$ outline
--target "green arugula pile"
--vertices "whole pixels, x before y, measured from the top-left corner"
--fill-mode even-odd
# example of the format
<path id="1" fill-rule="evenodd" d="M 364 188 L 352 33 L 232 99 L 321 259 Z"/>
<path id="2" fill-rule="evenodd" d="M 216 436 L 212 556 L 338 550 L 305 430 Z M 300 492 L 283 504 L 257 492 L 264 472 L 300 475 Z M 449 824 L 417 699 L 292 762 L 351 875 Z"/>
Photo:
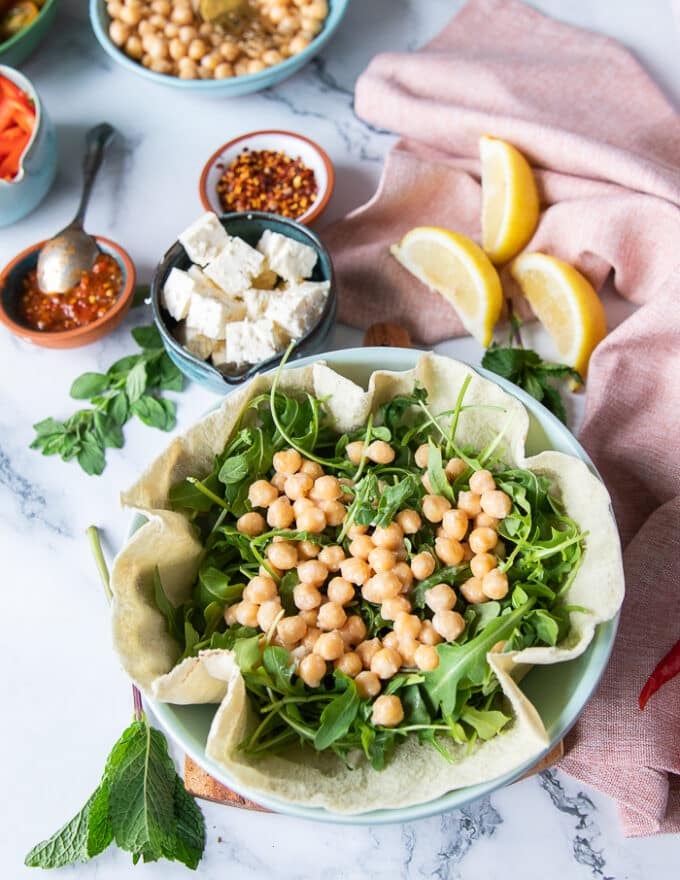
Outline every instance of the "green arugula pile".
<path id="1" fill-rule="evenodd" d="M 98 475 L 105 469 L 105 448 L 120 448 L 124 445 L 123 426 L 134 415 L 146 425 L 168 432 L 175 427 L 175 404 L 161 395 L 162 391 L 182 391 L 184 377 L 166 353 L 157 329 L 152 325 L 135 328 L 131 334 L 143 351 L 118 360 L 104 373 L 88 372 L 77 378 L 70 389 L 70 396 L 77 400 L 89 400 L 93 408 L 78 410 L 64 422 L 48 418 L 34 425 L 36 436 L 30 447 L 41 451 L 43 455 L 59 455 L 65 462 L 75 459 L 87 474 Z"/>
<path id="2" fill-rule="evenodd" d="M 187 478 L 170 489 L 171 506 L 191 519 L 204 542 L 204 556 L 189 600 L 176 609 L 167 599 L 157 572 L 155 588 L 156 602 L 185 659 L 206 648 L 233 649 L 259 723 L 240 747 L 251 756 L 270 754 L 295 743 L 306 743 L 316 749 L 330 749 L 346 762 L 351 751 L 361 749 L 376 770 L 383 767 L 398 740 L 414 733 L 450 759 L 445 740 L 467 745 L 495 736 L 510 720 L 499 684 L 485 659 L 491 647 L 504 640 L 508 650 L 537 645 L 554 645 L 568 635 L 571 608 L 562 599 L 580 564 L 584 536 L 550 494 L 548 480 L 529 471 L 502 467 L 502 435 L 496 436 L 483 451 L 459 447 L 455 441 L 457 422 L 464 407 L 465 382 L 453 411 L 432 414 L 422 388 L 384 403 L 377 419 L 358 432 L 339 436 L 333 429 L 322 402 L 307 394 L 300 398 L 279 392 L 275 381 L 270 394 L 256 397 L 247 407 L 224 452 L 216 458 L 214 470 L 204 479 Z M 274 538 L 349 546 L 347 534 L 350 524 L 387 525 L 402 508 L 420 509 L 425 490 L 414 460 L 415 449 L 426 441 L 430 447 L 427 475 L 434 490 L 454 499 L 459 491 L 468 488 L 472 471 L 491 467 L 498 485 L 513 499 L 512 511 L 499 527 L 508 555 L 499 567 L 507 573 L 511 587 L 506 599 L 469 606 L 461 596 L 457 607 L 467 624 L 457 643 L 439 645 L 440 665 L 433 672 L 402 671 L 387 683 L 382 693 L 398 694 L 405 710 L 404 720 L 395 728 L 376 727 L 371 721 L 371 700 L 360 698 L 353 680 L 338 670 L 326 676 L 319 688 L 308 688 L 296 674 L 291 655 L 254 629 L 225 623 L 224 609 L 240 601 L 247 582 L 264 566 L 275 577 L 285 614 L 296 614 L 292 593 L 298 579 L 295 569 L 278 576 L 267 563 L 266 547 Z M 291 446 L 321 465 L 327 473 L 352 479 L 346 490 L 347 516 L 342 528 L 327 528 L 321 535 L 275 528 L 253 538 L 237 532 L 236 519 L 249 509 L 248 486 L 257 479 L 271 477 L 274 452 Z M 457 586 L 472 576 L 468 563 L 447 567 L 439 562 L 432 576 L 416 585 L 411 597 L 420 617 L 433 616 L 425 602 L 425 590 L 439 582 Z M 390 465 L 375 464 L 364 458 L 357 468 L 343 453 L 348 442 L 359 439 L 367 443 L 377 438 L 390 442 L 398 455 Z M 393 626 L 380 617 L 380 609 L 358 595 L 346 612 L 362 616 L 367 628 L 367 639 L 384 636 Z M 420 531 L 406 540 L 409 555 L 434 550 L 435 526 L 425 520 Z M 463 457 L 469 468 L 451 484 L 444 473 L 443 459 Z"/>

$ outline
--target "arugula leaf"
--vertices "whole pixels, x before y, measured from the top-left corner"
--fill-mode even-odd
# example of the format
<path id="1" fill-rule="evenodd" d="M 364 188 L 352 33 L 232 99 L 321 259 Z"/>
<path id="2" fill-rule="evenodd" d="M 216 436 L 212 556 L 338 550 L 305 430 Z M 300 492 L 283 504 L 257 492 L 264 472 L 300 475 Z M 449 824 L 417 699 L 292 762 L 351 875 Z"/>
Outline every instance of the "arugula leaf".
<path id="1" fill-rule="evenodd" d="M 158 566 L 154 570 L 154 598 L 156 606 L 165 618 L 168 632 L 177 642 L 182 643 L 182 634 L 180 628 L 180 618 L 181 610 L 174 607 L 168 599 L 163 587 Z"/>
<path id="2" fill-rule="evenodd" d="M 496 710 L 477 710 L 473 706 L 467 705 L 461 715 L 461 720 L 471 726 L 482 740 L 488 740 L 497 735 L 500 731 L 510 720 L 510 716 L 506 715 L 500 711 Z"/>
<path id="3" fill-rule="evenodd" d="M 347 689 L 325 706 L 320 718 L 320 723 L 314 739 L 314 747 L 320 751 L 328 747 L 346 734 L 356 717 L 360 703 L 360 699 L 355 682 L 351 679 L 347 679 Z"/>

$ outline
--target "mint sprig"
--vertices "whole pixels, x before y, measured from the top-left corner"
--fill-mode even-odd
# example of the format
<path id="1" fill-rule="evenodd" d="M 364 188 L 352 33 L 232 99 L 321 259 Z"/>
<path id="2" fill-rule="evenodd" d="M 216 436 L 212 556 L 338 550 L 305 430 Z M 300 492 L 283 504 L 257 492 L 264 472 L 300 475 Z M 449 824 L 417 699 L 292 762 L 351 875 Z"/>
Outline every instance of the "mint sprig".
<path id="1" fill-rule="evenodd" d="M 168 431 L 175 427 L 175 404 L 162 396 L 162 391 L 182 391 L 184 377 L 166 353 L 157 329 L 151 325 L 135 328 L 131 335 L 142 349 L 141 353 L 127 356 L 114 363 L 106 373 L 87 372 L 76 379 L 70 389 L 71 397 L 78 400 L 89 400 L 93 407 L 79 410 L 64 421 L 48 418 L 34 425 L 36 436 L 29 447 L 41 451 L 43 455 L 58 455 L 65 461 L 76 459 L 83 470 L 90 475 L 100 475 L 106 466 L 105 449 L 120 448 L 124 445 L 122 426 L 134 416 L 149 426 Z"/>

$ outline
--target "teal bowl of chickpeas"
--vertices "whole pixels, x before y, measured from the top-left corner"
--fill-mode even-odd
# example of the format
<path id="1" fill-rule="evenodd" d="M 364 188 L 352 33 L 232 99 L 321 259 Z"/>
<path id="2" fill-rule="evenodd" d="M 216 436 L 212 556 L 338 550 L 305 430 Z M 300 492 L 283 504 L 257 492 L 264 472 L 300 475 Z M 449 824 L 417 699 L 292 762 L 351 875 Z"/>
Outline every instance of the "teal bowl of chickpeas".
<path id="1" fill-rule="evenodd" d="M 250 13 L 236 28 L 226 29 L 217 23 L 204 20 L 192 0 L 90 0 L 90 18 L 97 40 L 111 58 L 129 71 L 164 86 L 186 89 L 217 97 L 237 96 L 266 89 L 294 74 L 316 55 L 334 34 L 348 8 L 349 0 L 249 0 Z"/>

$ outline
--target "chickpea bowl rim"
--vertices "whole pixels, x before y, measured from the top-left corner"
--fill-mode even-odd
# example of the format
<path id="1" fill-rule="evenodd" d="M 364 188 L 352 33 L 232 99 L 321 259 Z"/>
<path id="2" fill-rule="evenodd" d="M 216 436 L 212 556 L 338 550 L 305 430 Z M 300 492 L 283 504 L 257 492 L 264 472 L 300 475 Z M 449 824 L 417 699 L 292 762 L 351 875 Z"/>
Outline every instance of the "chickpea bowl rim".
<path id="1" fill-rule="evenodd" d="M 207 181 L 211 170 L 227 150 L 241 143 L 245 145 L 253 138 L 263 136 L 282 136 L 304 142 L 318 155 L 326 170 L 327 179 L 325 187 L 319 191 L 319 196 L 307 211 L 297 217 L 283 219 L 292 220 L 303 225 L 308 225 L 318 218 L 326 208 L 334 191 L 335 183 L 335 172 L 333 163 L 326 151 L 316 142 L 307 136 L 294 132 L 282 129 L 262 129 L 244 134 L 233 138 L 223 144 L 213 152 L 204 165 L 199 180 L 199 195 L 202 205 L 206 211 L 214 211 L 214 205 L 209 201 Z M 259 211 L 258 213 L 267 213 L 273 216 L 279 216 L 275 212 Z M 239 213 L 253 213 L 249 211 Z"/>
<path id="2" fill-rule="evenodd" d="M 131 257 L 121 245 L 106 237 L 95 235 L 95 240 L 119 259 L 124 269 L 123 286 L 118 298 L 111 308 L 102 316 L 89 324 L 68 330 L 58 331 L 41 331 L 30 328 L 16 321 L 7 313 L 2 296 L 9 275 L 24 260 L 40 250 L 47 240 L 41 241 L 27 247 L 17 254 L 0 272 L 0 321 L 16 336 L 26 342 L 47 348 L 64 349 L 79 347 L 97 341 L 120 324 L 132 303 L 136 280 L 136 270 Z"/>
<path id="3" fill-rule="evenodd" d="M 164 86 L 192 90 L 219 97 L 237 96 L 262 90 L 294 74 L 316 55 L 334 34 L 348 9 L 350 0 L 329 0 L 329 12 L 321 30 L 302 51 L 258 72 L 222 79 L 182 79 L 177 76 L 158 73 L 147 68 L 127 56 L 109 37 L 106 26 L 109 20 L 105 0 L 89 0 L 90 21 L 98 42 L 111 58 L 133 73 Z"/>

